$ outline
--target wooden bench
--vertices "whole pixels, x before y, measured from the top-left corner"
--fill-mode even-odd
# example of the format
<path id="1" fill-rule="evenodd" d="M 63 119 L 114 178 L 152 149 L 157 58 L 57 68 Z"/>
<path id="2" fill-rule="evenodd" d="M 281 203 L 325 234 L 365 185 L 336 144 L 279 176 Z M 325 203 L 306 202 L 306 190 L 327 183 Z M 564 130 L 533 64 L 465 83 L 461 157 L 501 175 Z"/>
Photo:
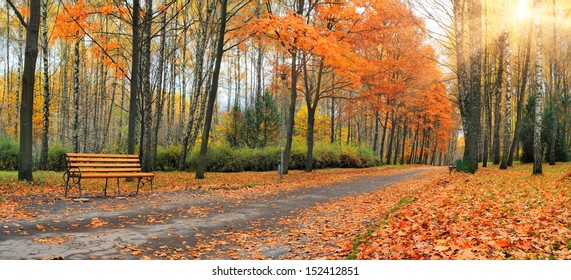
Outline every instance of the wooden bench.
<path id="1" fill-rule="evenodd" d="M 117 178 L 117 189 L 118 197 L 120 194 L 120 186 L 119 182 L 120 178 L 134 178 L 138 179 L 137 186 L 137 194 L 142 183 L 150 182 L 151 192 L 153 192 L 153 185 L 154 173 L 150 172 L 142 172 L 138 155 L 104 154 L 72 153 L 67 153 L 62 156 L 65 161 L 65 171 L 63 178 L 65 182 L 65 197 L 74 184 L 78 186 L 80 198 L 82 195 L 81 183 L 83 179 L 106 179 L 104 194 L 105 197 L 107 193 L 108 179 Z"/>
<path id="2" fill-rule="evenodd" d="M 451 165 L 447 167 L 449 168 L 449 174 L 451 174 L 451 172 L 456 170 L 457 169 L 455 165 Z"/>

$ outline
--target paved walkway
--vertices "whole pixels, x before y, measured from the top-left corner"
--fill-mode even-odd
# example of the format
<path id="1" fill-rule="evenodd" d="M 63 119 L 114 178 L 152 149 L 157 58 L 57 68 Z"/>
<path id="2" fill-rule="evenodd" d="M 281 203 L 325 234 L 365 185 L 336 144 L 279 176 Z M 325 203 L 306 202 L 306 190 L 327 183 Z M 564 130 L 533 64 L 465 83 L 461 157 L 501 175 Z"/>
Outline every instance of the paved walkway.
<path id="1" fill-rule="evenodd" d="M 23 220 L 0 225 L 0 259 L 50 259 L 54 258 L 75 259 L 140 259 L 144 252 L 133 254 L 120 251 L 136 252 L 139 244 L 152 244 L 157 247 L 184 243 L 187 247 L 196 244 L 196 238 L 216 238 L 213 233 L 222 230 L 243 230 L 256 221 L 294 215 L 296 210 L 310 207 L 318 203 L 323 203 L 336 198 L 361 194 L 383 188 L 400 180 L 414 177 L 432 168 L 425 167 L 412 169 L 396 175 L 372 177 L 360 177 L 350 182 L 340 183 L 314 188 L 302 188 L 277 196 L 265 196 L 237 203 L 220 197 L 187 199 L 161 204 L 156 207 L 140 207 L 127 211 L 105 211 L 101 210 L 73 213 L 68 213 L 57 219 L 51 218 L 36 220 Z M 189 209 L 203 209 L 193 215 Z"/>

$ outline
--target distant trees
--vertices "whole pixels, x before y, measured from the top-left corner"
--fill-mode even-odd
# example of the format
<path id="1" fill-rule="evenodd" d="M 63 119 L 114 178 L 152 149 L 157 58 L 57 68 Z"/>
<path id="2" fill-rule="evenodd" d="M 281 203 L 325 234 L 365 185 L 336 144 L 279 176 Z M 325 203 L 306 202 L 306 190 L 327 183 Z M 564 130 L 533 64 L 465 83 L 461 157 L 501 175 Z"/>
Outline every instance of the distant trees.
<path id="1" fill-rule="evenodd" d="M 429 0 L 416 2 L 413 6 L 429 20 L 442 28 L 428 31 L 433 41 L 441 46 L 449 56 L 444 65 L 455 75 L 449 84 L 458 99 L 465 142 L 464 162 L 466 171 L 474 172 L 479 161 L 486 168 L 490 154 L 493 164 L 500 164 L 500 168 L 505 169 L 523 152 L 523 161 L 528 156 L 526 148 L 528 139 L 535 139 L 534 163 L 533 174 L 541 174 L 541 162 L 546 159 L 551 165 L 555 163 L 556 129 L 561 121 L 570 118 L 563 101 L 568 95 L 569 87 L 567 83 L 568 73 L 560 67 L 569 53 L 564 43 L 571 34 L 562 25 L 567 19 L 561 15 L 570 9 L 563 1 L 520 1 L 516 3 L 505 1 L 473 0 Z M 524 105 L 531 95 L 537 99 L 533 108 L 533 129 L 528 132 L 527 119 L 529 115 L 524 116 Z M 554 108 L 552 122 L 546 126 L 546 122 L 541 120 L 552 104 Z M 570 149 L 569 136 L 562 146 L 566 152 Z M 542 143 L 545 133 L 550 134 L 549 143 Z M 477 93 L 473 100 L 469 96 Z M 473 134 L 480 129 L 480 135 Z"/>
<path id="2" fill-rule="evenodd" d="M 340 2 L 305 0 L 271 1 L 134 1 L 66 1 L 49 4 L 42 13 L 42 87 L 30 102 L 44 108 L 32 112 L 30 123 L 33 131 L 25 138 L 38 148 L 29 163 L 37 162 L 45 170 L 52 151 L 139 153 L 145 170 L 155 170 L 159 161 L 177 162 L 177 169 L 188 170 L 190 159 L 200 179 L 208 168 L 208 145 L 212 142 L 237 148 L 264 148 L 278 145 L 281 122 L 287 127 L 284 172 L 288 171 L 291 160 L 308 171 L 323 166 L 323 145 L 334 147 L 363 146 L 352 151 L 374 150 L 376 159 L 388 164 L 411 163 L 444 164 L 452 158 L 456 127 L 451 99 L 438 65 L 436 52 L 427 44 L 422 21 L 412 13 L 410 6 L 390 0 Z M 10 64 L 0 82 L 4 86 L 2 110 L 0 114 L 2 135 L 13 136 L 20 132 L 13 129 L 17 102 L 13 88 L 19 68 Z M 12 9 L 22 13 L 27 6 L 16 3 Z M 282 99 L 282 73 L 288 98 Z M 9 49 L 17 49 L 12 31 Z M 376 161 L 366 163 L 352 162 L 352 166 L 369 166 Z M 285 118 L 281 117 L 282 107 L 286 108 Z M 16 16 L 10 12 L 9 18 L 12 22 Z"/>

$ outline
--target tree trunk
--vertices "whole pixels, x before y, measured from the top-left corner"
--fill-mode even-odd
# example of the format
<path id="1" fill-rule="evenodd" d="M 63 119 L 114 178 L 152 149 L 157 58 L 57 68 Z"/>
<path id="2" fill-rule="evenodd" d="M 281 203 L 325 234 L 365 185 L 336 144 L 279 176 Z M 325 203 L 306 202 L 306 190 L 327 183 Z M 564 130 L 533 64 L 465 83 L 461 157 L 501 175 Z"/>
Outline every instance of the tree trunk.
<path id="1" fill-rule="evenodd" d="M 390 165 L 390 161 L 392 156 L 392 149 L 394 136 L 395 132 L 396 124 L 396 119 L 395 112 L 393 112 L 392 117 L 391 125 L 391 129 L 389 139 L 388 147 L 387 149 L 386 164 Z"/>
<path id="2" fill-rule="evenodd" d="M 73 93 L 73 116 L 72 133 L 73 151 L 77 153 L 80 152 L 79 133 L 79 113 L 80 91 L 79 76 L 80 70 L 79 72 L 80 60 L 80 39 L 76 39 L 74 46 L 74 77 L 73 88 L 74 86 Z"/>
<path id="3" fill-rule="evenodd" d="M 401 155 L 400 164 L 403 165 L 404 165 L 405 161 L 405 156 L 406 142 L 408 131 L 407 122 L 405 122 L 403 126 L 403 130 L 402 139 L 403 137 L 402 144 Z"/>
<path id="4" fill-rule="evenodd" d="M 62 67 L 62 87 L 61 91 L 60 114 L 60 123 L 59 142 L 63 145 L 68 138 L 69 134 L 68 135 L 69 130 L 68 125 L 69 127 L 69 103 L 68 80 L 68 64 L 69 66 L 68 59 L 68 45 L 66 44 L 64 48 Z"/>
<path id="5" fill-rule="evenodd" d="M 313 87 L 309 85 L 308 73 L 307 68 L 307 63 L 304 61 L 305 83 L 306 90 L 305 94 L 306 100 L 306 104 L 308 111 L 308 120 L 307 143 L 307 150 L 305 170 L 307 172 L 312 172 L 313 158 L 314 134 L 315 119 L 315 115 L 318 105 L 320 98 L 321 92 L 321 84 L 323 73 L 324 64 L 324 60 L 325 59 L 321 58 L 319 64 L 317 76 L 317 84 Z"/>
<path id="6" fill-rule="evenodd" d="M 334 143 L 335 141 L 335 98 L 331 98 L 330 119 L 330 143 Z M 350 131 L 350 126 L 349 129 Z M 340 140 L 341 142 L 341 139 Z"/>
<path id="7" fill-rule="evenodd" d="M 284 151 L 284 159 L 283 174 L 288 174 L 290 160 L 291 154 L 291 150 L 293 139 L 294 126 L 295 116 L 295 112 L 297 93 L 297 80 L 298 76 L 297 69 L 297 50 L 291 52 L 292 61 L 291 76 L 292 83 L 291 84 L 291 89 L 289 109 L 289 113 L 287 121 L 286 145 Z"/>
<path id="8" fill-rule="evenodd" d="M 490 55 L 488 46 L 490 45 L 488 39 L 489 36 L 485 36 L 484 53 L 484 67 L 483 65 L 484 73 L 484 82 L 483 103 L 482 111 L 484 120 L 482 125 L 483 129 L 483 134 L 484 139 L 482 149 L 482 167 L 487 167 L 489 156 L 491 136 L 492 123 L 491 114 L 491 77 L 493 70 L 493 63 L 490 63 Z M 487 12 L 488 8 L 487 7 L 486 2 L 484 2 L 484 19 L 485 21 L 484 26 L 485 30 L 485 34 L 488 34 L 488 30 L 489 24 Z"/>
<path id="9" fill-rule="evenodd" d="M 377 110 L 375 110 L 375 126 L 373 142 L 373 151 L 377 156 L 379 153 L 379 143 L 378 145 L 379 139 L 379 129 L 380 124 L 379 111 Z"/>
<path id="10" fill-rule="evenodd" d="M 43 0 L 42 7 L 42 43 L 43 65 L 43 93 L 44 97 L 43 116 L 43 127 L 41 139 L 42 145 L 41 149 L 40 164 L 40 170 L 48 170 L 48 149 L 49 143 L 48 139 L 50 120 L 50 109 L 49 74 L 49 64 L 48 40 L 47 23 L 47 0 Z"/>
<path id="11" fill-rule="evenodd" d="M 201 20 L 200 25 L 200 31 L 197 39 L 198 43 L 196 48 L 195 59 L 195 63 L 193 73 L 192 95 L 190 97 L 190 111 L 184 135 L 181 142 L 182 149 L 178 164 L 178 170 L 184 170 L 186 158 L 188 153 L 189 143 L 193 142 L 191 138 L 193 131 L 197 127 L 193 127 L 196 110 L 203 86 L 204 80 L 204 73 L 203 68 L 205 55 L 208 39 L 208 27 L 207 22 L 209 22 L 214 6 L 208 6 L 205 19 Z M 198 6 L 202 11 L 202 5 L 200 1 Z M 186 34 L 183 39 L 186 43 Z M 200 107 L 204 109 L 204 106 Z"/>
<path id="12" fill-rule="evenodd" d="M 417 164 L 421 164 L 426 162 L 423 162 L 423 159 L 425 151 L 426 138 L 427 132 L 426 134 L 426 129 L 423 129 L 421 144 L 419 151 L 419 154 L 417 158 L 415 163 Z"/>
<path id="13" fill-rule="evenodd" d="M 311 172 L 313 167 L 313 157 L 314 137 L 315 115 L 316 108 L 314 107 L 312 108 L 308 108 L 308 117 L 307 146 L 307 151 L 305 167 L 305 171 L 307 172 Z"/>
<path id="14" fill-rule="evenodd" d="M 22 93 L 21 88 L 16 90 L 16 98 L 15 96 L 16 101 L 14 119 L 13 128 L 14 126 L 14 139 L 17 139 L 19 135 L 18 131 L 19 125 L 19 117 L 21 113 L 20 110 Z M 24 48 L 22 43 L 20 43 L 18 52 L 19 56 L 18 61 L 18 74 L 17 85 L 21 84 L 23 80 L 22 65 L 23 64 L 22 57 L 26 56 L 25 55 L 24 52 Z M 20 27 L 20 33 L 22 33 L 22 27 Z"/>
<path id="15" fill-rule="evenodd" d="M 413 144 L 410 155 L 409 156 L 408 164 L 414 164 L 413 159 L 413 158 L 416 153 L 416 152 L 418 145 L 418 135 L 420 123 L 418 121 L 416 129 L 414 133 Z"/>
<path id="16" fill-rule="evenodd" d="M 509 41 L 509 32 L 506 27 L 504 30 L 504 39 L 505 61 L 506 83 L 505 115 L 504 134 L 504 139 L 502 159 L 500 165 L 500 169 L 507 169 L 508 165 L 508 159 L 511 146 L 511 132 L 512 112 L 511 108 L 512 84 L 511 61 L 511 53 Z"/>
<path id="17" fill-rule="evenodd" d="M 290 103 L 288 119 L 286 124 L 287 128 L 286 139 L 286 143 L 284 151 L 284 159 L 283 174 L 288 174 L 289 166 L 291 155 L 291 150 L 293 139 L 295 115 L 295 111 L 297 95 L 297 79 L 298 81 L 297 63 L 298 49 L 294 47 L 293 49 L 289 50 L 291 57 L 291 86 Z M 302 15 L 303 13 L 305 2 L 304 0 L 297 0 L 297 14 Z"/>
<path id="18" fill-rule="evenodd" d="M 10 95 L 11 89 L 11 82 L 10 75 L 11 77 L 10 68 L 10 55 L 11 57 L 10 50 L 10 16 L 11 18 L 10 12 L 10 8 L 8 2 L 6 2 L 6 6 L 5 8 L 7 17 L 6 22 L 6 47 L 5 51 L 6 55 L 5 76 L 5 90 L 2 94 L 0 105 L 0 116 L 2 116 L 2 111 L 5 105 L 5 98 Z M 0 126 L 0 138 L 3 133 L 3 127 Z"/>
<path id="19" fill-rule="evenodd" d="M 22 180 L 33 181 L 33 167 L 32 146 L 33 140 L 32 125 L 35 74 L 37 55 L 38 57 L 38 42 L 40 15 L 40 0 L 30 0 L 30 14 L 26 30 L 26 44 L 24 68 L 22 83 L 22 100 L 20 112 L 20 146 L 19 155 L 18 180 Z"/>
<path id="20" fill-rule="evenodd" d="M 383 160 L 385 142 L 387 130 L 389 115 L 388 109 L 385 114 L 385 119 L 383 127 L 383 132 L 381 140 L 380 149 L 380 153 L 379 157 L 381 164 Z"/>
<path id="21" fill-rule="evenodd" d="M 542 167 L 543 154 L 541 138 L 542 129 L 543 97 L 544 92 L 543 89 L 543 83 L 542 72 L 543 68 L 542 61 L 543 57 L 542 32 L 541 25 L 539 17 L 536 17 L 535 27 L 536 29 L 536 60 L 535 69 L 536 75 L 535 88 L 536 98 L 534 114 L 534 132 L 533 139 L 534 161 L 533 174 L 543 174 Z M 539 0 L 535 0 L 535 7 L 537 8 L 541 6 Z"/>
<path id="22" fill-rule="evenodd" d="M 146 0 L 147 11 L 145 13 L 145 19 L 143 27 L 143 43 L 141 55 L 142 61 L 141 65 L 143 72 L 141 77 L 142 89 L 142 101 L 141 103 L 143 110 L 141 111 L 142 115 L 141 121 L 142 135 L 140 148 L 141 166 L 143 171 L 153 171 L 152 145 L 153 109 L 153 94 L 150 83 L 151 63 L 151 41 L 152 19 L 152 0 Z"/>
<path id="23" fill-rule="evenodd" d="M 437 150 L 438 141 L 436 140 L 434 145 L 433 154 L 432 152 L 432 157 L 430 165 L 435 165 L 435 161 Z"/>
<path id="24" fill-rule="evenodd" d="M 393 164 L 396 165 L 397 163 L 397 159 L 400 147 L 399 136 L 401 129 L 402 128 L 398 127 L 395 138 L 396 142 L 394 152 Z"/>
<path id="25" fill-rule="evenodd" d="M 460 111 L 465 134 L 465 147 L 464 151 L 462 171 L 471 173 L 475 173 L 478 168 L 479 142 L 480 138 L 481 94 L 481 64 L 482 52 L 481 48 L 482 42 L 482 11 L 481 0 L 471 0 L 468 6 L 469 10 L 470 44 L 471 53 L 470 54 L 470 72 L 469 79 L 462 62 L 459 62 L 458 71 L 460 106 Z M 462 44 L 457 42 L 457 57 L 459 61 L 463 61 L 463 50 L 458 51 L 458 49 Z M 457 25 L 461 23 L 462 17 L 456 17 Z M 467 86 L 465 81 L 468 81 Z"/>
<path id="26" fill-rule="evenodd" d="M 157 71 L 158 75 L 157 95 L 157 99 L 156 114 L 157 112 L 156 122 L 154 123 L 152 139 L 151 140 L 151 153 L 152 164 L 151 164 L 153 171 L 155 168 L 155 164 L 157 160 L 157 151 L 159 132 L 160 127 L 163 117 L 164 107 L 166 95 L 166 83 L 165 79 L 166 75 L 164 69 L 165 59 L 166 31 L 166 11 L 162 11 L 161 20 L 161 31 L 159 57 L 159 63 Z M 167 6 L 166 0 L 163 0 L 163 6 Z"/>
<path id="27" fill-rule="evenodd" d="M 501 116 L 502 92 L 503 83 L 504 69 L 505 51 L 506 43 L 505 32 L 500 38 L 499 42 L 500 46 L 499 55 L 498 69 L 496 77 L 496 82 L 494 87 L 495 93 L 495 99 L 493 115 L 494 115 L 494 126 L 493 149 L 492 148 L 493 155 L 493 164 L 495 165 L 500 163 L 500 146 Z"/>
<path id="28" fill-rule="evenodd" d="M 556 80 L 559 74 L 557 70 L 557 63 L 556 59 L 558 54 L 557 53 L 558 44 L 557 41 L 558 32 L 556 20 L 552 20 L 552 43 L 551 48 L 552 48 L 550 68 L 550 82 L 551 96 L 550 100 L 552 105 L 554 118 L 555 122 L 552 124 L 551 135 L 549 161 L 549 165 L 556 165 L 556 141 L 558 134 L 559 121 L 557 105 L 557 101 L 559 93 L 560 84 Z M 556 6 L 556 0 L 553 0 L 552 7 L 552 18 L 555 19 L 557 18 Z"/>
<path id="29" fill-rule="evenodd" d="M 532 13 L 532 18 L 530 24 L 527 43 L 526 44 L 526 49 L 523 68 L 521 72 L 521 83 L 518 88 L 517 100 L 516 119 L 515 129 L 513 135 L 513 140 L 511 143 L 508 160 L 508 166 L 513 166 L 514 156 L 515 151 L 520 149 L 516 149 L 518 142 L 518 136 L 521 124 L 521 118 L 522 116 L 525 93 L 527 86 L 528 75 L 530 64 L 531 56 L 532 34 L 534 34 L 534 17 Z"/>
<path id="30" fill-rule="evenodd" d="M 139 57 L 140 51 L 140 33 L 139 27 L 140 7 L 139 0 L 133 0 L 132 29 L 132 54 L 131 77 L 129 106 L 128 129 L 128 145 L 127 154 L 135 154 L 135 149 L 137 141 L 136 133 L 138 108 L 139 86 L 139 75 L 140 61 Z"/>
<path id="31" fill-rule="evenodd" d="M 209 137 L 212 119 L 214 111 L 214 105 L 216 98 L 218 88 L 219 76 L 221 67 L 221 63 L 224 52 L 224 39 L 226 31 L 227 15 L 227 0 L 221 0 L 220 3 L 221 7 L 220 16 L 220 24 L 216 52 L 216 59 L 211 88 L 208 97 L 208 102 L 206 114 L 206 118 L 203 130 L 202 141 L 197 165 L 196 178 L 199 179 L 204 179 L 206 168 L 206 154 L 208 146 Z"/>
<path id="32" fill-rule="evenodd" d="M 185 15 L 183 18 L 183 30 L 182 65 L 182 88 L 181 92 L 180 117 L 180 129 L 182 133 L 185 129 L 186 125 L 186 94 L 187 90 L 186 79 L 187 55 L 187 45 L 188 41 L 187 36 L 188 31 L 187 24 L 187 18 Z M 190 101 L 191 115 L 194 109 L 192 103 L 192 96 L 189 96 Z M 202 1 L 198 1 L 198 9 L 202 10 Z M 198 33 L 199 39 L 196 41 L 200 42 L 200 36 L 207 36 L 203 33 Z M 201 29 L 204 28 L 205 22 L 201 21 L 200 23 Z M 193 76 L 193 79 L 196 80 L 196 77 Z M 199 51 L 197 45 L 197 52 Z M 198 53 L 194 55 L 197 57 Z M 202 61 L 199 62 L 202 63 Z"/>

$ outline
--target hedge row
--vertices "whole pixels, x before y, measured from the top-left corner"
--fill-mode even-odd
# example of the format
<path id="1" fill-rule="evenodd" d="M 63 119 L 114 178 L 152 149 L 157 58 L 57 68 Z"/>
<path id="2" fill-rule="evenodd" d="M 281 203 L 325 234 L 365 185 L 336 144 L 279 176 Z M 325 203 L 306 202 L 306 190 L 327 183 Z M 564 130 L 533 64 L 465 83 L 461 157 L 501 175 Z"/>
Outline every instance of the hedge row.
<path id="1" fill-rule="evenodd" d="M 207 153 L 207 171 L 214 172 L 268 171 L 276 170 L 280 160 L 280 149 L 276 147 L 269 147 L 253 149 L 249 148 L 234 149 L 222 144 L 213 144 Z M 380 163 L 371 150 L 363 147 L 341 147 L 337 145 L 319 144 L 314 147 L 314 169 L 331 168 L 358 168 L 376 166 Z M 157 171 L 171 171 L 177 169 L 181 150 L 180 146 L 173 145 L 165 147 L 158 147 L 157 152 L 157 160 L 156 167 Z M 15 141 L 8 139 L 0 139 L 0 170 L 17 170 L 19 147 Z M 296 141 L 292 147 L 291 159 L 289 169 L 305 169 L 306 146 Z M 62 155 L 66 152 L 66 148 L 53 144 L 49 151 L 48 164 L 48 170 L 62 171 L 64 167 L 60 159 Z M 185 163 L 187 170 L 195 170 L 198 157 L 198 146 L 190 152 Z"/>
<path id="2" fill-rule="evenodd" d="M 18 169 L 19 159 L 19 144 L 15 141 L 11 139 L 5 138 L 0 138 L 0 170 L 7 171 L 14 171 Z M 64 164 L 61 160 L 61 156 L 66 152 L 66 149 L 58 145 L 52 145 L 49 150 L 48 155 L 48 170 L 61 171 L 64 169 Z M 37 164 L 39 161 L 39 157 L 35 161 Z"/>
<path id="3" fill-rule="evenodd" d="M 266 171 L 276 170 L 280 160 L 280 149 L 277 147 L 270 147 L 254 149 L 249 148 L 233 149 L 225 145 L 215 145 L 208 150 L 207 155 L 207 171 L 216 172 Z M 359 168 L 376 166 L 380 163 L 371 150 L 361 147 L 340 147 L 337 145 L 323 145 L 319 144 L 314 147 L 314 169 L 331 168 Z M 305 169 L 306 149 L 305 145 L 295 142 L 292 148 L 289 169 Z M 198 151 L 194 150 L 191 154 L 188 161 L 188 166 L 190 170 L 195 170 L 198 157 Z"/>

